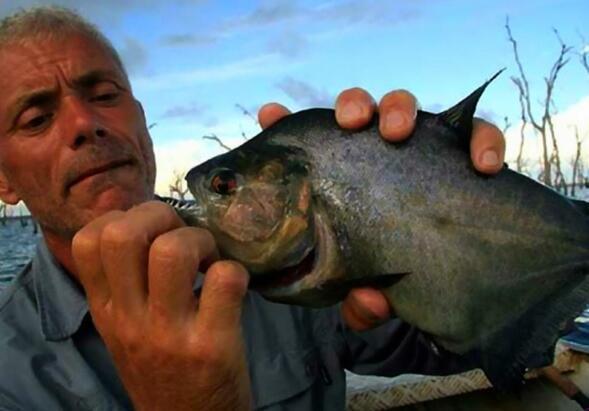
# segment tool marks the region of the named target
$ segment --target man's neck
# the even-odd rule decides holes
[[[49,250],[55,258],[72,277],[77,280],[77,272],[71,251],[71,246],[72,242],[71,239],[65,239],[62,237],[47,231],[48,230],[43,230],[43,236]]]

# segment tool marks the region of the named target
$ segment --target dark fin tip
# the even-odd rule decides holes
[[[470,151],[470,141],[473,127],[472,122],[478,101],[489,84],[499,76],[506,68],[503,68],[496,73],[481,86],[457,104],[447,110],[437,114],[437,116],[458,132],[461,141],[466,149]]]
[[[589,296],[589,281],[586,277],[589,267],[586,261],[555,270],[555,274],[567,273],[570,279],[567,284],[546,297],[540,302],[532,307],[513,324],[484,339],[476,355],[479,359],[479,365],[495,388],[504,391],[512,390],[523,382],[523,375],[528,367],[541,367],[552,361],[553,351],[560,334],[560,327],[564,322],[577,316],[586,306]]]

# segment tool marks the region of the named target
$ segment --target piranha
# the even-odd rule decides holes
[[[531,358],[554,347],[561,322],[575,316],[589,301],[589,223],[587,203],[569,199],[549,188],[506,167],[495,176],[482,176],[472,167],[469,152],[473,116],[480,96],[496,75],[455,106],[437,115],[419,110],[413,135],[403,143],[391,144],[378,137],[378,118],[361,131],[343,130],[337,125],[333,109],[310,109],[289,115],[237,148],[194,167],[185,177],[194,202],[167,200],[188,224],[210,229],[223,256],[243,262],[251,274],[251,286],[269,300],[312,307],[321,307],[339,302],[354,287],[371,286],[380,288],[389,300],[397,316],[427,333],[438,346],[461,355],[477,354],[484,372],[495,385],[520,378]]]

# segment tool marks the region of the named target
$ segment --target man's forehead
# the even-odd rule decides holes
[[[0,66],[0,87],[4,92],[4,96],[15,93],[19,94],[33,90],[56,87],[59,77],[63,77],[68,82],[93,72],[111,73],[109,75],[124,79],[124,74],[115,60],[99,43],[85,37],[77,36],[62,42],[56,40],[42,40],[35,42],[31,40],[19,45],[6,45],[0,49],[0,59],[5,63]]]
[[[78,75],[82,72],[92,70],[109,70],[117,72],[123,72],[116,60],[101,43],[87,36],[78,34],[62,38],[58,37],[45,39],[41,38],[26,39],[13,44],[9,43],[0,48],[0,58],[3,63],[0,67],[0,72],[5,72],[15,74],[16,79],[22,79],[22,83],[43,82],[45,76],[49,77],[54,76],[56,70],[66,71],[64,74]]]

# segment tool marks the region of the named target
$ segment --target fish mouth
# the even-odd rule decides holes
[[[69,181],[67,182],[66,187],[66,191],[69,191],[72,187],[86,179],[95,175],[114,169],[126,166],[131,166],[135,164],[134,159],[122,159],[108,162],[104,164],[90,168],[79,173]]]
[[[300,280],[312,272],[315,265],[315,248],[312,248],[302,260],[297,264],[280,270],[267,273],[263,275],[255,275],[251,277],[250,284],[250,288],[263,293],[263,292],[274,288],[287,287]]]
[[[337,241],[326,214],[322,210],[314,212],[315,244],[302,258],[297,264],[267,273],[263,275],[252,275],[249,287],[259,292],[268,299],[280,302],[287,302],[295,299],[310,289],[320,289],[325,282],[336,280],[344,276],[343,263]]]

